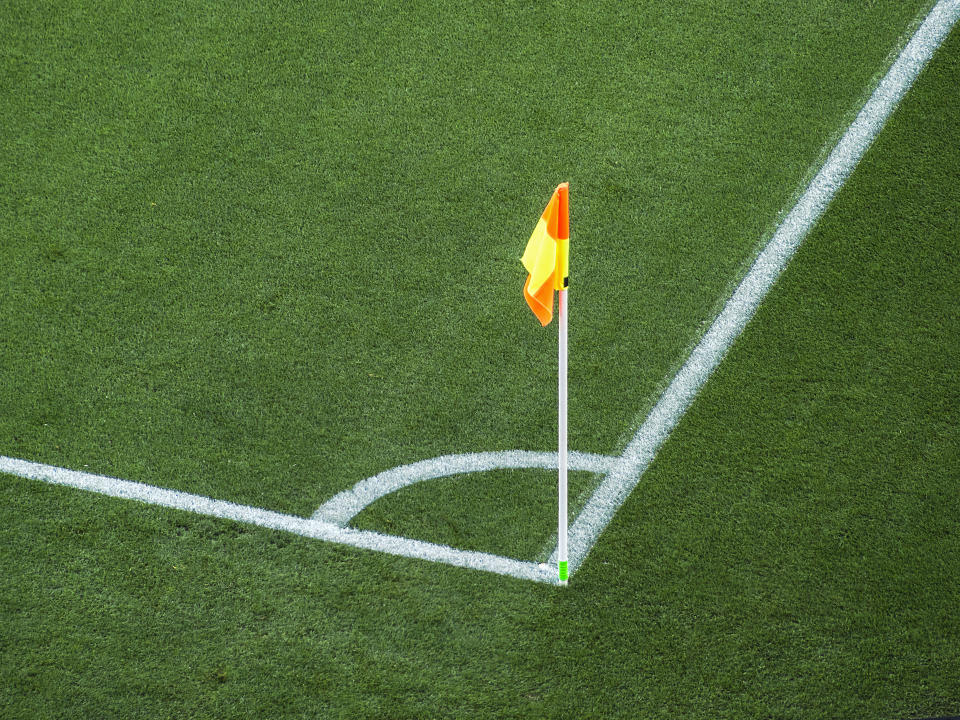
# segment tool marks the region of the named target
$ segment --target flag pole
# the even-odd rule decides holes
[[[524,289],[524,296],[528,305],[544,327],[553,319],[554,291],[559,293],[558,313],[559,317],[558,466],[558,493],[559,497],[557,558],[559,585],[566,585],[568,581],[567,512],[567,292],[569,281],[569,185],[566,181],[558,186],[541,216],[520,260],[529,273]]]
[[[567,585],[568,579],[567,516],[567,354],[567,289],[561,289],[558,294],[559,336],[559,406],[558,410],[559,438],[559,454],[558,458],[559,478],[558,551],[558,579],[561,585]]]

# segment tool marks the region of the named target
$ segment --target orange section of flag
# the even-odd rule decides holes
[[[531,278],[529,275],[524,285],[524,296],[527,303],[530,308],[537,317],[543,327],[551,322],[553,314],[554,289],[550,283],[545,283],[537,290],[531,291],[530,286]]]
[[[568,283],[569,253],[569,230],[568,183],[561,183],[554,192],[528,242],[521,260],[529,274],[524,286],[524,298],[543,326],[547,325],[553,318],[554,291],[566,288]]]

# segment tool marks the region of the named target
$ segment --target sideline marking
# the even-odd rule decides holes
[[[960,0],[942,0],[932,9],[778,229],[619,458],[578,452],[570,455],[571,468],[606,475],[569,530],[570,574],[575,572],[613,516],[638,483],[639,479],[715,368],[752,317],[760,303],[876,137],[884,123],[960,17]],[[462,550],[418,540],[343,527],[363,507],[386,494],[417,482],[457,474],[516,468],[557,468],[557,454],[516,450],[441,456],[382,472],[327,500],[310,519],[134,482],[0,456],[0,472],[21,477],[275,529],[350,546],[492,572],[555,585],[555,550],[550,564],[538,564],[480,552]]]
[[[960,16],[960,0],[941,0],[928,15],[828,157],[825,163],[755,261],[750,270],[624,451],[620,461],[594,493],[570,529],[570,557],[571,573],[579,566],[617,510],[638,483],[641,476],[713,371],[754,314],[758,306],[804,239],[848,178],[895,108]]]

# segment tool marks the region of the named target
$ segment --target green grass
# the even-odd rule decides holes
[[[572,181],[571,447],[617,453],[823,150],[835,139],[925,3],[758,3],[625,8],[620,4],[403,5],[206,8],[185,2],[147,10],[126,4],[10,7],[0,24],[0,452],[301,514],[367,475],[441,453],[552,446],[554,334],[540,330],[520,299],[522,246],[555,183]],[[7,717],[899,717],[960,712],[956,471],[960,421],[957,263],[960,42],[953,33],[566,590],[368,552],[7,477],[0,482],[0,715]],[[527,471],[466,476],[411,488],[372,507],[357,520],[382,529],[534,559],[550,540],[546,489]]]
[[[574,237],[571,346],[571,448],[605,453],[618,451],[777,213],[786,207],[804,173],[850,112],[923,2],[860,9],[823,2],[780,5],[621,9],[621,4],[462,6],[404,3],[359,10],[341,5],[208,10],[188,2],[147,11],[127,2],[92,10],[69,2],[59,9],[17,5],[3,20],[5,96],[2,149],[2,297],[17,310],[0,318],[0,334],[9,344],[0,379],[4,452],[296,513],[309,513],[328,496],[388,467],[452,451],[552,448],[554,333],[538,332],[518,294],[524,277],[517,258],[554,185],[571,180]]]
[[[701,682],[699,693],[688,683],[691,715],[708,707],[731,714],[812,717],[896,717],[956,714],[960,708],[960,626],[955,609],[960,599],[957,462],[960,457],[960,317],[955,310],[960,287],[957,238],[960,112],[954,103],[943,103],[960,76],[960,38],[954,33],[797,257],[617,518],[576,580],[603,579],[602,560],[627,562],[679,622],[669,639],[689,654],[684,671]]]
[[[387,496],[367,507],[351,520],[350,526],[450,545],[461,549],[486,551],[509,557],[546,562],[557,545],[557,495],[556,470],[549,475],[541,470],[500,470],[480,473],[468,473],[417,484]],[[596,476],[583,472],[569,472],[568,477],[568,517],[576,517],[598,484]]]

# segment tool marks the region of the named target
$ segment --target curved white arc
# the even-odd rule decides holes
[[[312,520],[330,523],[343,527],[364,508],[384,496],[418,482],[461,474],[476,473],[502,469],[544,469],[549,470],[558,468],[558,454],[554,452],[541,452],[517,450],[509,450],[439,456],[388,470],[357,483],[351,488],[336,495],[322,505],[312,516]],[[568,457],[569,469],[605,474],[618,462],[619,458],[591,453],[571,452]]]

